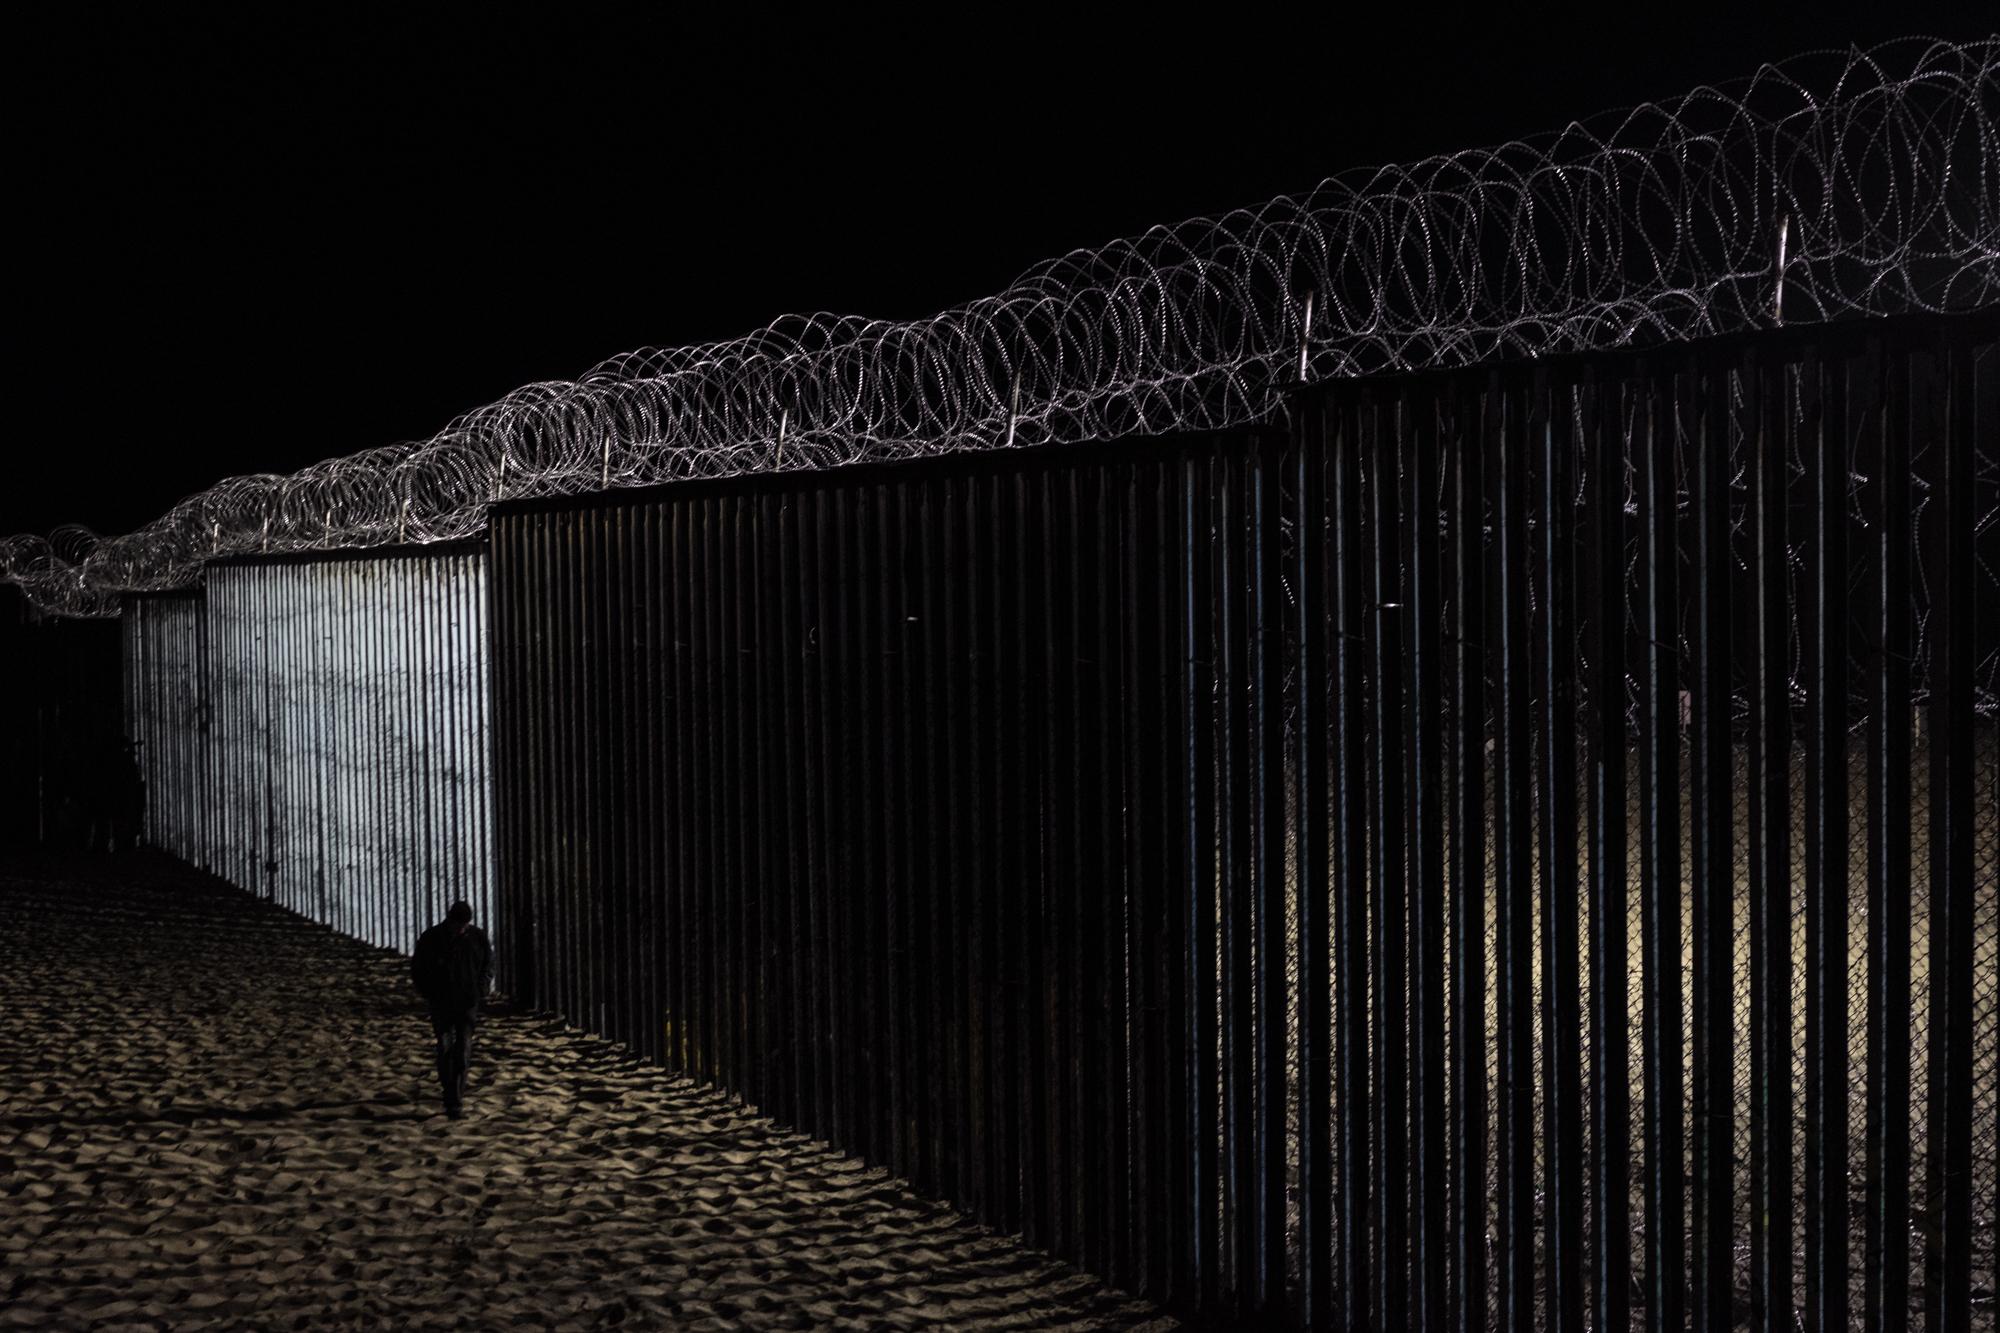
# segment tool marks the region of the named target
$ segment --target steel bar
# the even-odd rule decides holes
[[[1159,1300],[1171,1299],[1169,1247],[1171,1198],[1166,1154],[1171,1151],[1164,1104],[1161,968],[1170,955],[1160,924],[1159,806],[1152,781],[1159,768],[1159,736],[1148,710],[1158,634],[1153,571],[1165,564],[1162,538],[1150,506],[1158,469],[1139,466],[1114,481],[1101,537],[1117,566],[1116,582],[1108,592],[1127,618],[1116,644],[1116,687],[1120,702],[1117,800],[1123,813],[1117,854],[1123,879],[1124,1005],[1130,1028],[1122,1065],[1112,1076],[1124,1079],[1125,1142],[1131,1165],[1129,1177],[1112,1202],[1128,1233],[1119,1276],[1128,1287]]]
[[[1325,736],[1329,679],[1326,419],[1324,405],[1316,401],[1300,405],[1307,415],[1292,455],[1293,483],[1299,515],[1291,572],[1295,588],[1298,679],[1293,767],[1298,910],[1299,1192],[1300,1315],[1307,1327],[1330,1325],[1336,1312],[1333,1268],[1332,1029],[1332,890],[1327,818],[1331,800]]]
[[[1942,388],[1942,435],[1929,453],[1926,480],[1940,512],[1921,553],[1926,580],[1934,592],[1925,630],[1930,643],[1931,686],[1926,717],[1930,786],[1929,870],[1931,921],[1924,1285],[1925,1326],[1935,1333],[1955,1333],[1971,1327],[1972,1161],[1975,892],[1973,873],[1973,748],[1962,740],[1971,735],[1976,601],[1972,363],[1969,351],[1946,344],[1937,350]]]
[[[778,667],[782,704],[780,763],[784,793],[784,875],[788,910],[784,924],[788,998],[784,1120],[809,1132],[814,1123],[813,1053],[817,1045],[811,987],[816,939],[813,933],[811,843],[814,822],[808,801],[810,741],[804,702],[806,664],[810,647],[805,628],[799,573],[803,500],[796,495],[779,497],[773,578],[779,603]]]
[[[1593,661],[1587,785],[1587,897],[1589,908],[1588,971],[1590,998],[1588,1037],[1594,1055],[1590,1091],[1591,1269],[1588,1280],[1594,1328],[1628,1328],[1631,1295],[1630,1154],[1630,1083],[1628,995],[1629,955],[1626,678],[1627,652],[1626,524],[1623,477],[1626,392],[1621,385],[1594,380],[1586,382],[1584,429],[1590,469],[1598,481],[1588,511],[1587,559],[1581,567],[1591,587],[1579,601],[1588,607],[1592,627],[1587,642]]]
[[[1191,773],[1184,748],[1173,743],[1174,725],[1181,720],[1192,666],[1183,633],[1181,609],[1189,575],[1190,544],[1183,534],[1181,516],[1188,474],[1182,450],[1175,450],[1149,469],[1142,490],[1139,550],[1157,552],[1149,588],[1153,624],[1137,649],[1154,662],[1146,697],[1153,722],[1141,736],[1141,758],[1154,766],[1156,829],[1146,848],[1150,856],[1148,912],[1158,944],[1152,967],[1159,1062],[1149,1083],[1148,1123],[1161,1126],[1157,1196],[1170,1201],[1155,1250],[1162,1263],[1157,1289],[1177,1305],[1192,1306],[1200,1299],[1195,1251],[1199,1215],[1196,1202],[1192,1077],[1188,994],[1191,914],[1181,908],[1194,897],[1194,882],[1186,876],[1193,863],[1189,795]]]
[[[990,870],[981,840],[987,820],[989,778],[985,768],[991,748],[985,733],[991,663],[980,654],[988,593],[974,540],[982,505],[982,488],[968,477],[945,478],[941,499],[940,526],[944,547],[939,613],[944,647],[943,705],[950,722],[947,772],[950,793],[950,818],[945,828],[948,876],[961,892],[952,922],[954,969],[949,980],[963,1029],[952,1037],[960,1080],[952,1153],[959,1198],[975,1217],[984,1216],[988,1191],[986,1166],[989,1136],[986,1132],[988,1003],[995,988],[989,957],[986,907]]]
[[[1180,555],[1185,574],[1181,605],[1183,627],[1182,735],[1187,858],[1184,949],[1188,1140],[1190,1240],[1187,1291],[1196,1308],[1212,1308],[1222,1288],[1218,1182],[1216,888],[1218,871],[1215,836],[1215,712],[1219,678],[1211,612],[1215,564],[1212,537],[1214,495],[1208,458],[1194,454],[1183,459]]]
[[[1692,969],[1691,984],[1691,1314],[1696,1333],[1720,1333],[1733,1327],[1735,1155],[1734,820],[1731,654],[1731,501],[1726,419],[1718,430],[1712,388],[1727,381],[1727,365],[1694,361],[1682,370],[1679,398],[1684,424],[1691,431],[1694,613],[1689,670],[1692,751],[1689,776]]]
[[[1582,1263],[1584,1220],[1581,991],[1577,864],[1577,789],[1574,609],[1572,598],[1574,461],[1577,439],[1573,387],[1537,378],[1532,392],[1546,404],[1529,444],[1535,486],[1532,509],[1538,524],[1533,560],[1537,610],[1536,710],[1541,951],[1542,1040],[1545,1104],[1541,1153],[1544,1180],[1545,1328],[1581,1331],[1585,1320]]]
[[[1755,543],[1749,803],[1751,1039],[1750,1176],[1751,1314],[1760,1326],[1785,1326],[1792,1320],[1793,1140],[1791,1041],[1791,872],[1790,801],[1791,715],[1788,694],[1788,608],[1784,442],[1781,436],[1784,368],[1749,355],[1742,370],[1751,429],[1752,520]]]
[[[1215,622],[1217,626],[1218,749],[1220,762],[1217,799],[1221,949],[1220,956],[1223,1212],[1228,1281],[1233,1304],[1248,1315],[1254,1295],[1255,1148],[1253,1119],[1255,1050],[1252,915],[1254,893],[1249,648],[1251,630],[1248,559],[1249,481],[1246,460],[1231,454],[1217,459]]]
[[[944,483],[934,480],[917,486],[909,516],[910,599],[906,618],[912,661],[905,713],[916,755],[905,771],[912,804],[911,855],[913,903],[912,977],[908,1002],[919,1025],[920,1067],[933,1071],[929,1079],[918,1078],[920,1113],[914,1119],[922,1138],[912,1177],[919,1189],[932,1194],[949,1193],[950,1153],[956,1141],[962,1069],[952,1042],[962,1027],[954,984],[963,973],[954,948],[958,882],[945,865],[949,843],[946,831],[955,811],[957,793],[946,785],[945,772],[955,738],[943,702],[940,584],[947,579],[940,530]]]
[[[1806,883],[1806,1039],[1804,1153],[1804,1246],[1805,1326],[1816,1333],[1849,1328],[1849,1106],[1848,1033],[1849,984],[1848,595],[1850,568],[1847,550],[1848,488],[1846,387],[1843,362],[1823,364],[1809,352],[1801,368],[1805,398],[1802,432],[1812,524],[1808,595],[1802,599],[1808,690],[1804,867]]]
[[[1335,1241],[1336,1327],[1360,1328],[1373,1322],[1370,1277],[1370,1064],[1366,766],[1365,653],[1360,447],[1357,411],[1343,403],[1331,428],[1331,552],[1334,574],[1332,743],[1334,747],[1333,884],[1335,1107],[1336,1120]]]
[[[1487,626],[1484,457],[1498,401],[1476,385],[1455,390],[1440,406],[1451,414],[1449,525],[1450,534],[1449,711],[1450,818],[1453,822],[1450,856],[1450,978],[1451,1038],[1449,1047],[1450,1151],[1450,1240],[1447,1326],[1465,1333],[1479,1333],[1487,1327],[1487,1051],[1485,925],[1487,904],[1485,763]]]
[[[1040,998],[1040,977],[1028,952],[1033,939],[1022,928],[1040,906],[1027,890],[1032,850],[1021,843],[1039,795],[1024,730],[1035,712],[1036,693],[1031,674],[1030,598],[1034,548],[1044,539],[1040,529],[1030,530],[1029,482],[1021,478],[1009,478],[1001,485],[1001,506],[993,527],[1003,560],[994,631],[995,650],[1004,656],[997,713],[1000,762],[996,785],[995,835],[1002,854],[994,905],[999,972],[1005,988],[1000,1067],[996,1070],[1004,1153],[997,1172],[1004,1193],[1007,1225],[1033,1238],[1041,1231],[1030,1164],[1040,1159],[1041,1144],[1029,1116],[1039,1088],[1030,1083],[1032,1007]]]
[[[1677,1330],[1683,1326],[1685,1291],[1682,1269],[1686,1170],[1682,1114],[1683,1027],[1681,1019],[1680,676],[1676,621],[1677,544],[1673,424],[1656,382],[1648,382],[1636,413],[1632,444],[1639,485],[1638,519],[1641,527],[1639,612],[1642,1012],[1645,1237],[1646,1253],[1643,1286],[1648,1330]]]
[[[1250,739],[1254,756],[1252,779],[1252,944],[1255,959],[1256,1065],[1254,1148],[1252,1307],[1260,1318],[1275,1318],[1285,1305],[1287,1262],[1287,930],[1288,814],[1286,806],[1285,599],[1281,526],[1286,509],[1282,483],[1284,460],[1274,439],[1259,439],[1247,480],[1251,638],[1249,645]]]
[[[1443,591],[1440,568],[1439,401],[1429,392],[1406,398],[1398,443],[1406,489],[1399,492],[1404,540],[1400,556],[1406,567],[1405,653],[1409,704],[1404,714],[1408,764],[1410,974],[1410,1233],[1412,1278],[1409,1321],[1413,1329],[1442,1330],[1448,1321],[1447,1285],[1450,1221],[1446,1207],[1449,1173],[1447,1134],[1445,941],[1447,930],[1445,855],[1451,823],[1443,805]]]
[[[1500,398],[1500,429],[1493,448],[1494,611],[1487,669],[1495,703],[1494,891],[1496,1044],[1497,1048],[1496,1126],[1498,1278],[1496,1328],[1528,1331],[1536,1322],[1535,1266],[1536,1164],[1533,1142],[1535,1086],[1532,983],[1533,837],[1531,799],[1534,752],[1527,714],[1534,687],[1531,677],[1532,628],[1529,624],[1529,558],[1527,450],[1542,414],[1526,385],[1510,377],[1498,380],[1493,390]]]
[[[1406,1325],[1411,1296],[1409,1210],[1410,1010],[1408,940],[1410,928],[1406,855],[1408,798],[1403,748],[1391,739],[1403,736],[1404,644],[1408,599],[1403,584],[1400,499],[1402,397],[1385,395],[1363,399],[1361,447],[1370,612],[1367,628],[1371,746],[1368,786],[1370,813],[1372,1032],[1375,1053],[1373,1097],[1373,1265],[1380,1323],[1390,1329]]]
[[[1078,885],[1076,881],[1078,694],[1077,498],[1074,472],[1064,467],[1043,478],[1043,511],[1048,521],[1041,553],[1043,612],[1046,627],[1040,700],[1045,729],[1041,761],[1043,846],[1039,869],[1041,891],[1039,955],[1043,975],[1039,1026],[1045,1052],[1039,1061],[1048,1072],[1043,1107],[1046,1158],[1048,1249],[1070,1258],[1080,1253],[1079,1219],[1087,1189],[1078,1152],[1080,1060],[1077,997],[1080,944],[1075,917]]]
[[[893,798],[882,754],[891,712],[890,685],[894,649],[882,631],[891,601],[890,574],[882,549],[888,525],[885,488],[865,484],[858,494],[856,541],[856,600],[850,659],[861,707],[853,720],[857,804],[853,815],[860,845],[860,884],[873,886],[873,892],[850,892],[861,949],[861,1048],[865,1056],[861,1095],[863,1102],[861,1153],[873,1159],[893,1164],[897,1149],[891,980],[898,947],[890,928],[893,915],[888,822]]]

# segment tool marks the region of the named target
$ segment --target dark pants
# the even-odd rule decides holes
[[[432,1011],[431,1016],[436,1042],[436,1062],[447,1112],[457,1112],[462,1106],[473,1033],[477,1018],[476,1012],[444,1012]]]

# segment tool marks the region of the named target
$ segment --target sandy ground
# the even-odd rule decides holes
[[[497,1013],[480,1029],[465,1120],[449,1122],[438,1109],[428,1030],[400,957],[359,944],[154,856],[0,862],[0,1311],[0,1327],[283,1328],[1171,1328],[1154,1309],[911,1194],[891,1177],[748,1114],[721,1097],[622,1058],[617,1048],[543,1019]]]

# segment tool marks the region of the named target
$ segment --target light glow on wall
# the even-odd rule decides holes
[[[481,549],[460,549],[372,558],[235,562],[212,566],[201,593],[132,600],[125,618],[128,734],[137,742],[148,791],[147,841],[301,914],[370,943],[405,951],[454,899],[464,897],[482,922],[494,924],[489,796],[485,554]]]

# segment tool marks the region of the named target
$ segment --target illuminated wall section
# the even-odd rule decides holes
[[[404,950],[455,898],[466,897],[482,922],[493,923],[487,731],[484,548],[456,547],[386,555],[226,562],[209,567],[203,594],[133,599],[126,612],[128,731],[139,741],[148,790],[148,841],[297,912],[369,943]]]

